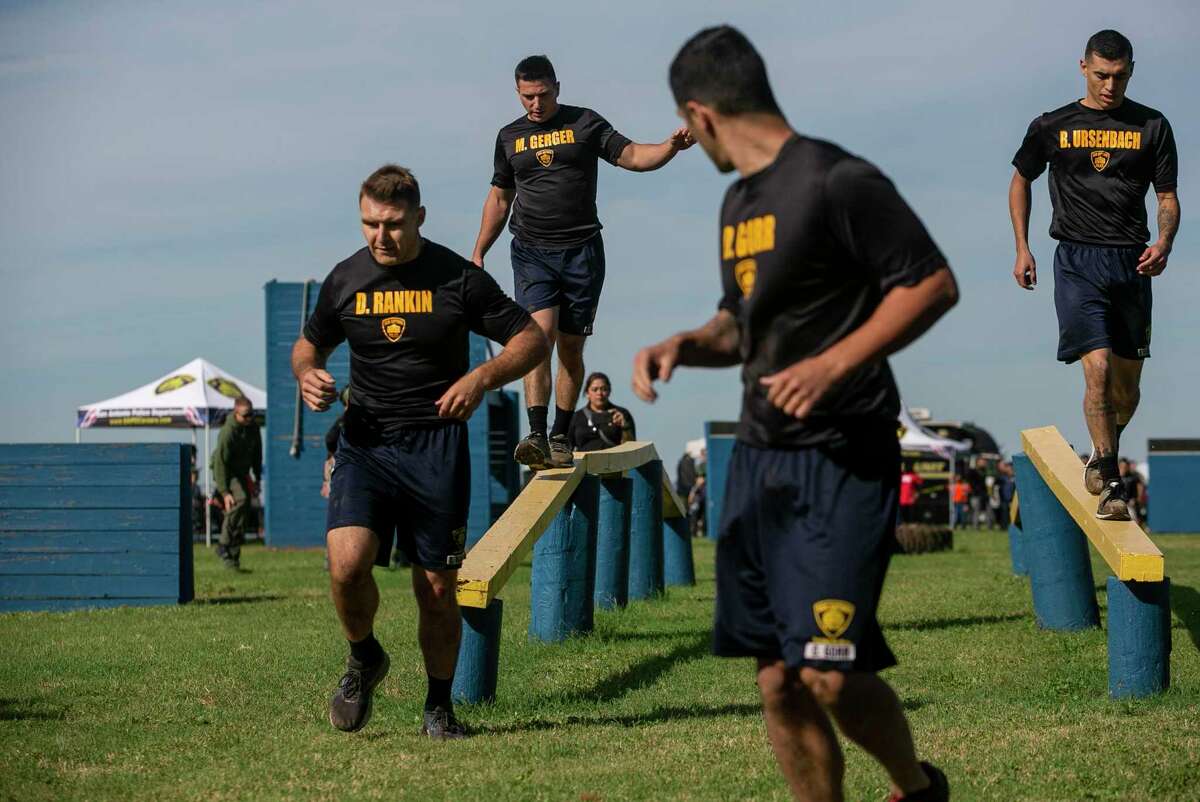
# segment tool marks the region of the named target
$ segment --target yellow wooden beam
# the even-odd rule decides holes
[[[1164,561],[1162,553],[1140,527],[1131,521],[1106,521],[1095,518],[1096,498],[1087,492],[1083,483],[1083,466],[1078,456],[1054,426],[1023,430],[1021,436],[1025,452],[1051,490],[1108,564],[1119,580],[1152,582],[1164,579]]]
[[[485,608],[496,595],[555,516],[567,502],[585,474],[583,463],[577,462],[573,467],[538,471],[514,501],[477,543],[472,546],[458,573],[457,596],[460,606]]]

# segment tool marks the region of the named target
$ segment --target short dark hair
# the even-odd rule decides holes
[[[611,391],[612,384],[610,379],[605,373],[596,371],[598,372],[593,372],[587,376],[584,386],[585,391],[589,388],[593,381],[599,379],[604,381],[608,385]]]
[[[1117,30],[1106,29],[1093,34],[1087,42],[1084,55],[1085,60],[1093,53],[1107,60],[1116,61],[1124,59],[1133,62],[1133,50],[1131,42]]]
[[[361,185],[359,200],[366,196],[379,203],[398,206],[404,203],[410,204],[414,209],[420,207],[420,194],[419,185],[414,175],[406,168],[393,164],[386,164],[374,171]]]
[[[253,411],[253,405],[249,398],[243,395],[236,398],[233,405],[235,409],[248,409]]]
[[[686,42],[672,61],[669,72],[669,81],[677,106],[681,107],[689,100],[698,101],[725,115],[753,113],[781,113],[769,83],[764,61],[747,37],[731,26],[724,25],[703,29]]]
[[[545,81],[551,83],[557,83],[554,67],[546,55],[531,55],[521,60],[515,67],[514,76],[516,81]]]

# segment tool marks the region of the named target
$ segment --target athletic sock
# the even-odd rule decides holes
[[[439,679],[427,674],[428,684],[427,695],[424,708],[426,712],[437,709],[452,710],[451,696],[452,678]]]
[[[574,410],[561,408],[556,405],[554,425],[551,432],[551,436],[561,435],[565,436],[568,435],[571,421],[574,415]]]
[[[355,661],[364,666],[375,665],[383,659],[384,651],[372,633],[361,641],[349,641],[351,656]]]
[[[535,433],[546,434],[547,430],[548,408],[547,404],[539,406],[531,406],[527,408],[527,414],[531,433]]]
[[[1114,454],[1097,457],[1096,463],[1102,479],[1105,484],[1114,481],[1119,481],[1120,477],[1118,462],[1118,457]]]
[[[1117,423],[1115,429],[1116,441],[1114,451],[1119,454],[1120,449],[1119,448],[1120,439],[1124,431],[1128,425],[1128,422],[1124,423]]]

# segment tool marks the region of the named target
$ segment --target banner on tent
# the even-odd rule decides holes
[[[914,518],[914,522],[944,525],[950,525],[950,483],[953,476],[951,460],[929,451],[901,449],[901,472],[915,472],[921,479]]]

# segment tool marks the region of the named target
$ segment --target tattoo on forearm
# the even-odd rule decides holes
[[[1159,204],[1157,219],[1159,238],[1169,242],[1173,240],[1177,232],[1180,220],[1180,210],[1177,202],[1167,202]]]

